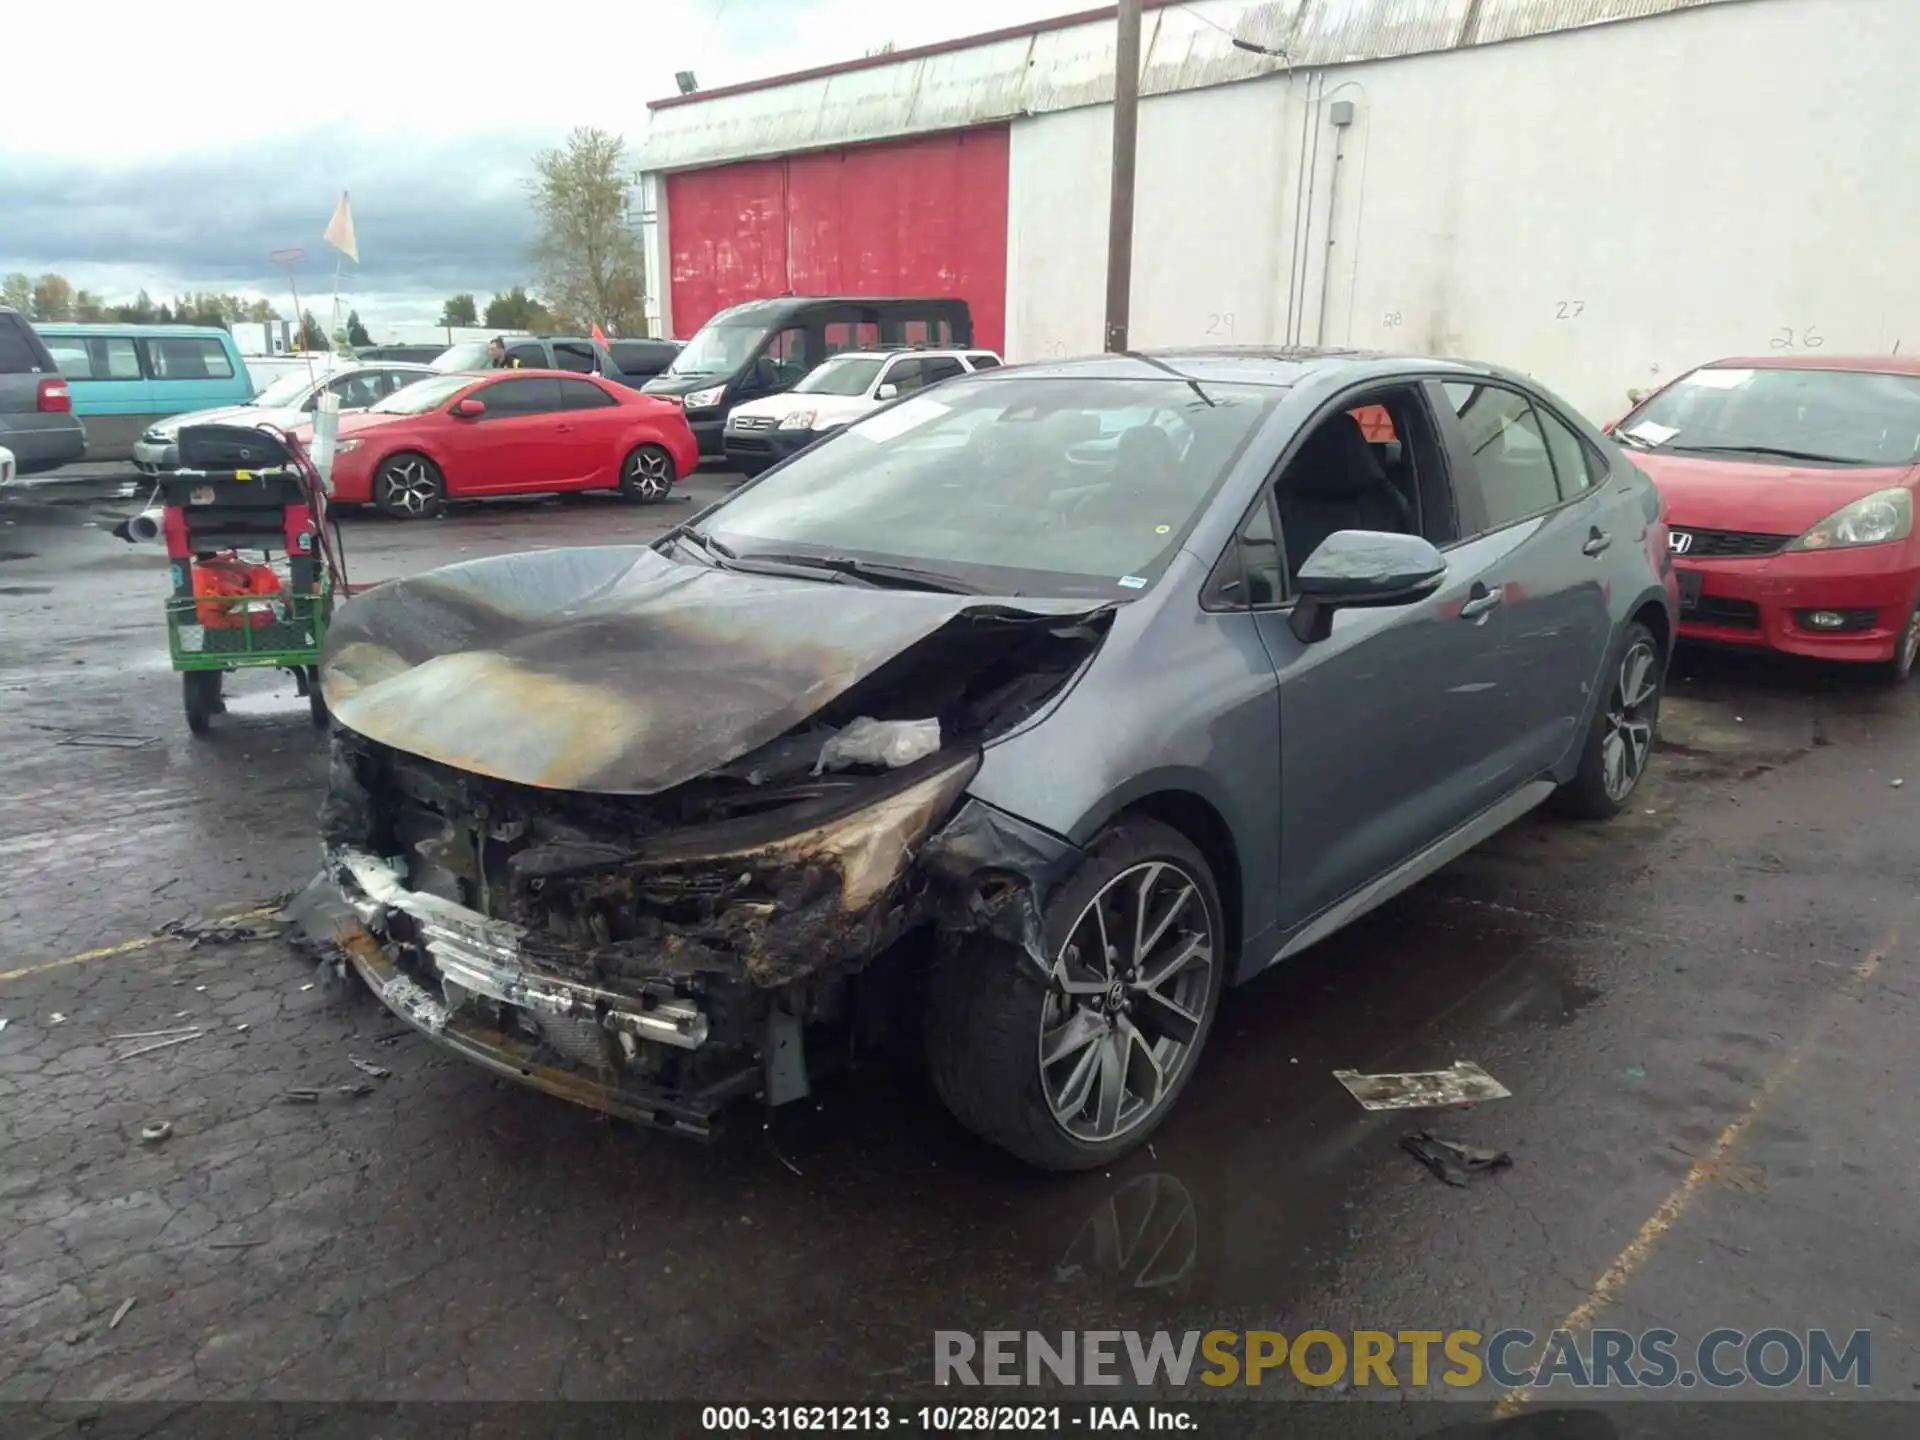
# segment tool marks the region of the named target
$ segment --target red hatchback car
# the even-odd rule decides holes
[[[347,504],[370,503],[399,518],[438,515],[448,500],[606,488],[638,500],[659,500],[698,463],[696,444],[680,405],[578,373],[520,370],[490,374],[455,374],[419,380],[360,413],[341,417],[332,478],[335,500]]]
[[[1920,487],[1920,361],[1886,357],[1818,358],[1796,355],[1717,361],[1683,375],[1642,402],[1609,430],[1663,494],[1672,557],[1681,587],[1680,636],[1878,666],[1890,682],[1906,680],[1920,651],[1920,541],[1914,534],[1915,491]]]

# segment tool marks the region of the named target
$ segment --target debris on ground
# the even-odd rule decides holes
[[[1459,1061],[1446,1070],[1372,1075],[1337,1069],[1332,1075],[1369,1111],[1451,1106],[1510,1097],[1511,1092],[1475,1063]]]
[[[129,1297],[121,1302],[109,1322],[108,1328],[111,1330],[116,1328],[135,1305],[135,1298]]]
[[[7,1017],[0,1017],[0,1031],[4,1031],[10,1022]]]
[[[347,1059],[358,1071],[377,1079],[391,1078],[392,1070],[350,1054]]]
[[[321,1092],[315,1088],[302,1087],[288,1090],[283,1097],[287,1103],[306,1104],[317,1104],[321,1098]]]
[[[374,1094],[375,1087],[363,1081],[350,1084],[342,1084],[335,1086],[335,1093],[347,1097],[358,1098]]]
[[[192,950],[208,944],[231,944],[281,939],[282,929],[274,919],[255,909],[242,916],[212,917],[187,916],[168,922],[154,932],[157,937],[184,939]]]
[[[177,1035],[172,1038],[157,1040],[129,1051],[125,1051],[114,1057],[116,1060],[123,1061],[158,1050],[185,1043],[194,1039],[200,1038],[207,1032],[197,1028],[189,1032]]]
[[[197,1033],[202,1027],[196,1025],[138,1032],[126,1032],[110,1035],[109,1039],[115,1041],[141,1040],[186,1035]]]
[[[373,1037],[373,1043],[380,1045],[390,1045],[404,1038],[413,1033],[410,1027],[401,1027],[383,1032]]]
[[[48,1019],[48,1025],[59,1025],[67,1022],[68,1017],[64,1014],[60,1012],[53,1012]]]
[[[1469,1145],[1435,1136],[1423,1130],[1402,1138],[1399,1146],[1450,1186],[1464,1187],[1472,1176],[1511,1167],[1511,1158],[1506,1152]]]
[[[170,1122],[165,1120],[157,1120],[144,1123],[140,1131],[140,1138],[143,1143],[156,1144],[164,1141],[170,1137],[173,1132],[173,1128]]]
[[[158,742],[158,736],[144,736],[103,732],[72,732],[54,743],[61,746],[102,749],[137,749],[149,747]]]
[[[242,1249],[256,1247],[265,1243],[264,1239],[210,1242],[207,1248],[219,1250]]]
[[[1904,783],[1903,778],[1895,778],[1890,783],[1890,788],[1898,789],[1902,787]]]

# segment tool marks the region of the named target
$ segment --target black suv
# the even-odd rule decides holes
[[[69,388],[49,352],[24,316],[12,308],[0,307],[0,446],[14,454],[18,474],[49,470],[81,459],[85,451],[85,433],[80,421],[72,412]]]

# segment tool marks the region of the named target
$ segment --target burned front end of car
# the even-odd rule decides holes
[[[389,1009],[440,1042],[497,1072],[593,1108],[704,1138],[726,1103],[751,1094],[777,1106],[810,1093],[810,1066],[873,1046],[910,998],[915,967],[926,947],[987,931],[1036,954],[1043,894],[1077,854],[1069,845],[966,796],[986,742],[1031,715],[1095,649],[1103,626],[1051,617],[955,615],[781,733],[693,776],[651,791],[527,783],[397,744],[393,725],[371,710],[381,739],[352,728],[350,703],[334,731],[329,792],[322,819],[329,878],[345,904],[330,935]]]

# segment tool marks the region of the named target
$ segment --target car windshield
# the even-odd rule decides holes
[[[478,370],[491,368],[492,362],[487,342],[475,341],[456,344],[450,347],[430,362],[431,368],[441,373]]]
[[[369,413],[407,415],[422,414],[446,402],[476,382],[473,376],[463,374],[426,378],[408,385],[370,407]]]
[[[841,396],[858,396],[866,393],[885,360],[879,358],[842,356],[828,359],[792,387],[793,393]]]
[[[1920,458],[1920,376],[1819,369],[1712,367],[1695,370],[1633,412],[1617,429],[1629,440],[1664,451],[1745,454],[1758,459],[1852,466],[1903,466]]]
[[[749,565],[756,555],[850,558],[937,572],[983,592],[1124,598],[1143,590],[1164,568],[1283,391],[1266,387],[1147,380],[1056,377],[990,381],[957,379],[863,419],[732,497],[710,514],[703,527]]]
[[[671,362],[667,373],[681,375],[729,375],[741,369],[766,333],[766,328],[760,324],[740,325],[709,324],[700,329]]]
[[[316,378],[303,372],[294,372],[283,376],[267,386],[248,403],[262,408],[296,408],[303,404]]]

